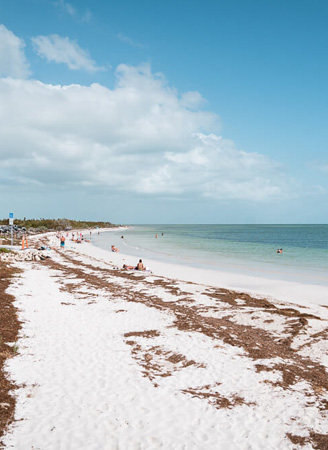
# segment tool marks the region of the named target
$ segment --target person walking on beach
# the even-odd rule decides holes
[[[60,239],[60,248],[64,248],[65,246],[65,237],[63,234]]]

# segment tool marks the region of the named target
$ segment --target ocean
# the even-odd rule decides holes
[[[143,259],[153,259],[171,263],[188,265],[203,268],[246,274],[261,277],[267,277],[292,281],[328,285],[328,225],[136,225],[128,229],[106,232],[92,235],[92,244],[108,250],[113,243],[122,252]],[[284,250],[281,254],[276,253],[277,248]]]

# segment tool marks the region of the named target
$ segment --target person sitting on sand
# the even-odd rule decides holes
[[[136,270],[145,270],[145,268],[142,262],[142,259],[140,259],[136,267]]]
[[[119,249],[114,246],[113,244],[111,247],[112,252],[119,252]]]

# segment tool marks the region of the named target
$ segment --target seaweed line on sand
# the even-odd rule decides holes
[[[9,287],[15,274],[20,271],[10,266],[0,262],[0,321],[1,325],[0,330],[0,448],[3,448],[2,438],[9,426],[14,420],[16,400],[12,393],[17,387],[13,382],[9,381],[4,368],[7,359],[15,356],[17,349],[14,344],[17,340],[19,331],[21,327],[21,323],[18,318],[17,309],[13,304],[14,297],[6,293],[7,288]],[[9,342],[13,345],[8,345]]]

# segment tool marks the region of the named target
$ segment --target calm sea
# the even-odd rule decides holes
[[[137,225],[130,229],[91,235],[93,244],[102,248],[109,249],[112,244],[118,246],[121,252],[135,256],[136,258],[153,259],[174,263],[246,274],[251,275],[328,285],[328,225]],[[284,249],[282,254],[276,254],[277,247]]]

